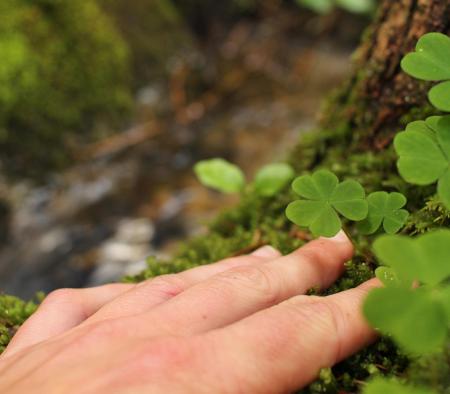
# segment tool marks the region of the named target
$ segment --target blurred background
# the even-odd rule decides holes
[[[322,99],[350,74],[351,55],[373,13],[373,0],[0,0],[0,291],[29,298],[38,290],[48,291],[60,287],[78,287],[102,284],[142,270],[148,255],[166,256],[172,254],[178,239],[203,232],[205,224],[217,211],[235,202],[234,198],[209,191],[197,182],[192,171],[193,164],[201,159],[220,156],[239,164],[250,177],[260,165],[283,158],[302,132],[313,129]]]

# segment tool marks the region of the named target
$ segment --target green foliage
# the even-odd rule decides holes
[[[385,333],[391,334],[398,343],[408,351],[419,354],[438,351],[445,343],[450,322],[448,311],[450,300],[449,286],[444,281],[450,277],[450,230],[441,229],[415,238],[400,236],[383,236],[377,239],[373,246],[376,255],[381,262],[390,268],[377,272],[377,277],[382,277],[386,287],[373,290],[368,296],[364,306],[365,314],[371,324]],[[413,281],[418,281],[422,286],[418,288],[412,288]]]
[[[318,13],[322,14],[326,14],[332,11],[335,7],[339,7],[351,13],[364,14],[372,12],[375,8],[375,0],[297,0],[297,3],[301,6],[308,8]]]
[[[398,168],[401,175],[407,182],[420,185],[426,185],[438,181],[438,194],[445,206],[450,209],[450,116],[444,116],[440,117],[431,117],[424,121],[418,121],[408,124],[406,130],[398,134],[395,138],[394,143],[396,151],[399,156],[398,164]]]
[[[368,383],[368,385],[363,389],[363,394],[435,394],[435,392],[431,390],[425,388],[421,388],[406,386],[399,382],[395,380],[390,380],[379,378],[377,378]]]
[[[294,171],[290,165],[283,163],[276,163],[274,164],[266,165],[258,171],[255,177],[254,182],[254,188],[257,194],[259,195],[268,197],[273,196],[286,186],[286,185],[295,175]]]
[[[338,233],[342,226],[338,213],[350,220],[358,221],[366,218],[368,211],[368,204],[365,198],[365,192],[362,186],[358,182],[351,180],[347,180],[340,183],[337,177],[329,171],[325,170],[320,170],[310,175],[306,175],[299,177],[293,182],[292,187],[295,192],[305,199],[295,201],[289,204],[286,210],[286,215],[291,221],[300,226],[307,226],[316,237],[320,235],[328,237],[334,236]]]
[[[237,166],[221,158],[199,161],[193,168],[200,182],[204,185],[225,193],[230,193],[243,192],[245,185],[245,177],[241,169]],[[291,166],[285,163],[274,163],[262,167],[256,174],[253,184],[253,188],[257,195],[264,197],[270,197],[275,195],[286,186],[295,174]]]
[[[450,111],[450,74],[450,37],[440,33],[429,33],[422,36],[419,40],[416,47],[416,52],[406,55],[402,60],[401,65],[404,71],[416,78],[428,81],[444,81],[432,88],[429,94],[429,98],[432,104],[437,108],[444,111]]]
[[[2,352],[9,342],[18,327],[36,310],[37,306],[34,302],[26,302],[10,295],[0,295],[0,353]]]
[[[359,230],[364,234],[372,234],[376,232],[382,224],[386,233],[393,234],[399,231],[404,225],[409,215],[408,211],[400,208],[404,207],[407,201],[405,196],[403,194],[395,192],[391,193],[383,192],[375,192],[370,194],[367,198],[369,210],[367,218],[360,222],[358,225]]]
[[[204,185],[225,193],[234,193],[242,191],[245,185],[245,178],[243,173],[239,167],[221,158],[216,158],[214,159],[206,160],[198,162],[194,167],[194,170],[200,182]]]
[[[120,36],[94,0],[53,1],[49,0],[1,0],[0,5],[0,133],[1,164],[6,173],[14,175],[39,176],[42,172],[60,167],[71,159],[65,150],[69,143],[75,139],[90,139],[94,124],[103,122],[110,124],[121,119],[128,110],[131,100],[128,84],[128,56],[126,47]]]

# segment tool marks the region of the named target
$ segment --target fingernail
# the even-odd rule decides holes
[[[273,258],[280,257],[281,253],[276,249],[269,245],[267,245],[258,249],[251,253],[252,256],[255,256],[265,258]]]
[[[323,239],[335,242],[342,243],[346,242],[350,242],[349,238],[343,230],[341,230],[334,236],[329,238],[325,237],[320,237]]]

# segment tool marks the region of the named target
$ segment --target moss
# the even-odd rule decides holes
[[[0,295],[0,353],[3,351],[17,330],[23,323],[37,308],[37,304],[32,301],[26,302],[16,297],[8,295]]]

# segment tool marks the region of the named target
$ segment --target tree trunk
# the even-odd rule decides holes
[[[382,0],[376,18],[364,36],[363,41],[356,54],[356,69],[353,76],[334,99],[332,104],[328,107],[322,122],[323,127],[331,130],[342,122],[351,133],[348,140],[358,149],[380,150],[387,146],[401,126],[401,118],[410,113],[414,118],[414,109],[420,109],[421,113],[419,118],[423,118],[427,104],[426,94],[429,84],[411,78],[401,70],[400,61],[405,54],[413,50],[419,37],[428,32],[442,32],[448,34],[450,30],[450,0]]]

